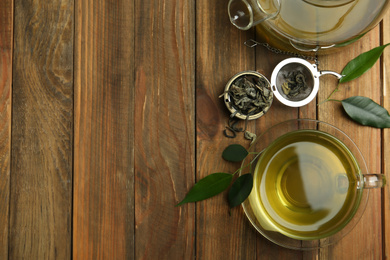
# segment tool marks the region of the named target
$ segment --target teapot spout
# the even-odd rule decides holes
[[[242,30],[247,30],[256,25],[266,20],[271,19],[275,17],[279,14],[280,8],[280,0],[230,0],[228,6],[228,12],[230,19],[231,23],[238,28]]]

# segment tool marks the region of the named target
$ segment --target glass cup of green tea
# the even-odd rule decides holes
[[[253,189],[246,201],[242,204],[247,217],[253,225],[264,237],[281,246],[292,249],[308,250],[321,248],[337,242],[349,232],[359,221],[366,207],[370,189],[383,187],[386,182],[385,176],[381,174],[370,174],[363,156],[354,142],[341,130],[327,123],[315,120],[305,119],[298,119],[284,122],[270,128],[257,138],[250,148],[250,154],[243,162],[243,166],[251,163],[251,172],[253,176]]]

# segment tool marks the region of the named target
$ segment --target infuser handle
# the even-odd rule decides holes
[[[319,76],[325,75],[328,74],[335,76],[339,79],[344,76],[340,74],[333,71],[323,70],[319,72],[321,73],[320,74]]]
[[[363,188],[369,188],[367,189],[376,188],[380,188],[385,186],[386,184],[386,176],[383,174],[364,174],[363,181]]]

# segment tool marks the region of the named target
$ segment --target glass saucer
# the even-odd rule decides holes
[[[273,126],[260,135],[254,142],[249,149],[249,154],[242,163],[242,170],[241,174],[247,173],[248,167],[243,167],[251,163],[250,172],[253,174],[258,161],[265,149],[279,137],[296,130],[319,130],[335,137],[348,147],[354,156],[360,169],[359,175],[368,173],[367,165],[360,151],[353,141],[341,130],[327,123],[315,120],[307,119],[296,119],[287,121]],[[313,250],[326,247],[339,241],[354,228],[361,218],[365,210],[369,195],[369,189],[362,189],[360,201],[355,212],[345,226],[335,233],[326,237],[318,239],[309,239],[301,240],[292,238],[270,228],[260,224],[248,199],[241,204],[247,217],[256,230],[266,238],[272,242],[280,246],[291,249],[300,250]]]

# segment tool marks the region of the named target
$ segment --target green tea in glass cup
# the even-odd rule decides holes
[[[243,205],[246,214],[253,225],[264,236],[275,243],[288,248],[297,249],[314,249],[326,246],[339,240],[354,227],[363,213],[367,202],[369,188],[382,187],[386,182],[383,174],[369,174],[363,157],[354,142],[343,132],[335,127],[320,121],[305,119],[298,119],[285,122],[272,127],[257,138],[256,142],[250,148],[250,152],[259,152],[244,161],[243,166],[252,161],[253,189],[250,195]]]

